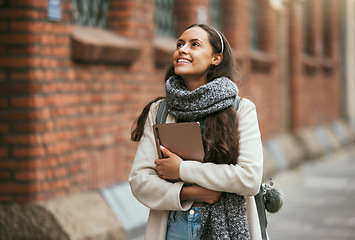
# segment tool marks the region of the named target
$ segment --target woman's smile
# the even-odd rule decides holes
[[[177,64],[187,64],[191,63],[191,60],[184,58],[178,58],[177,60]]]

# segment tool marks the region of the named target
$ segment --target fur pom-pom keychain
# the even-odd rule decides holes
[[[283,196],[281,192],[277,189],[273,187],[274,183],[272,178],[270,178],[269,183],[262,183],[263,187],[263,198],[266,210],[271,213],[275,213],[279,211],[281,208],[283,204]]]

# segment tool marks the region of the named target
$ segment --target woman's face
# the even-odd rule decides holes
[[[188,29],[182,34],[177,42],[177,48],[173,55],[175,73],[183,78],[186,86],[190,91],[206,83],[207,81],[207,72],[209,68],[212,64],[217,65],[220,61],[221,54],[214,54],[212,47],[209,41],[208,34],[205,30],[199,27],[195,27]]]

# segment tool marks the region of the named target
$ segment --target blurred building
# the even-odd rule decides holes
[[[335,148],[336,143],[319,140],[318,148],[312,151],[314,140],[323,136],[343,140],[344,145],[350,138],[347,134],[355,117],[355,80],[354,63],[355,59],[354,18],[355,4],[354,0],[176,0],[40,0],[0,0],[0,203],[21,203],[35,202],[48,208],[73,238],[80,239],[79,226],[72,228],[68,226],[82,203],[87,205],[87,211],[92,213],[89,222],[95,221],[95,213],[109,211],[103,202],[109,201],[99,195],[114,186],[126,182],[137,146],[130,141],[130,129],[145,104],[156,97],[164,95],[164,75],[174,50],[176,39],[186,27],[195,22],[211,24],[220,30],[229,41],[235,53],[242,79],[239,84],[242,97],[250,98],[256,105],[266,154],[265,175],[296,164],[301,159]],[[71,213],[69,221],[55,206],[60,206],[65,202]],[[81,225],[83,234],[96,236],[89,223],[87,228]],[[116,232],[125,231],[113,225],[108,231]],[[95,225],[98,230],[103,222],[98,220]]]

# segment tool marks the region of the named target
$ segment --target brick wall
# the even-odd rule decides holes
[[[37,201],[104,186],[127,180],[137,145],[129,140],[131,126],[144,105],[150,100],[164,94],[163,77],[166,63],[156,63],[161,59],[170,58],[174,44],[166,40],[156,41],[154,34],[154,0],[131,0],[111,1],[108,17],[108,26],[110,30],[129,42],[128,46],[137,56],[132,60],[128,54],[121,54],[125,47],[118,41],[116,49],[111,46],[87,46],[87,56],[91,57],[98,52],[117,60],[112,62],[86,61],[83,53],[80,60],[73,60],[72,54],[76,51],[72,42],[75,29],[71,23],[71,0],[62,0],[63,19],[58,23],[46,20],[47,1],[19,0],[0,0],[0,202],[18,202]],[[265,0],[260,0],[264,9],[262,13],[263,25],[262,52],[249,51],[248,5],[246,0],[223,0],[223,31],[236,53],[242,75],[241,94],[256,103],[263,139],[267,138],[284,131],[280,126],[282,114],[279,57],[279,13]],[[305,72],[305,62],[301,53],[301,20],[295,10],[300,5],[299,1],[290,1],[287,6],[290,13],[290,64],[292,71],[290,91],[292,98],[292,129],[311,126],[339,118],[340,114],[340,92],[339,63],[337,59],[338,33],[334,24],[334,59],[330,65],[318,65],[316,72],[311,74]],[[178,0],[185,3],[177,5],[175,11],[178,22],[176,32],[180,33],[187,26],[197,20],[197,7],[209,5],[207,0],[192,1]],[[309,105],[310,100],[314,103],[315,108]],[[338,11],[334,8],[334,19]],[[329,95],[333,100],[329,104]]]
[[[40,200],[103,186],[126,180],[130,169],[136,145],[130,142],[130,128],[135,118],[146,102],[156,96],[163,94],[163,86],[160,72],[153,69],[153,50],[152,46],[153,28],[152,22],[154,6],[151,1],[137,1],[131,6],[129,1],[113,1],[111,10],[120,9],[123,18],[110,11],[111,27],[124,36],[130,37],[139,43],[141,51],[135,62],[129,65],[76,62],[71,59],[71,37],[73,30],[70,20],[71,0],[62,1],[63,18],[61,22],[51,22],[46,19],[47,1],[14,1],[3,1],[0,11],[0,143],[0,201],[9,201],[24,202],[30,200]]]
[[[291,80],[291,109],[292,107],[291,125],[294,130],[314,126],[333,121],[341,116],[342,103],[342,99],[340,63],[340,51],[339,47],[340,41],[340,35],[339,31],[340,21],[339,17],[340,11],[339,4],[334,1],[329,1],[329,12],[327,16],[330,20],[330,34],[329,38],[330,44],[330,56],[325,56],[322,47],[324,44],[322,38],[322,1],[316,0],[312,2],[311,23],[304,23],[302,18],[303,14],[302,7],[302,3],[295,1],[289,4],[289,9],[291,18],[290,35],[290,50]],[[304,24],[310,24],[311,41],[306,43],[302,40]],[[309,44],[313,55],[303,53],[304,44]]]

